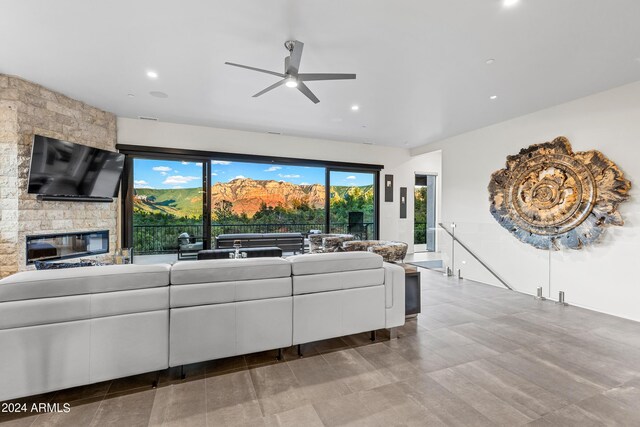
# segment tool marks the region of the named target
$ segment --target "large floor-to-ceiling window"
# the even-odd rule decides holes
[[[376,173],[344,170],[329,170],[330,201],[329,205],[330,233],[337,233],[354,234],[358,239],[367,240],[376,238]]]
[[[307,233],[313,230],[323,230],[325,222],[325,168],[316,167],[278,164],[212,160],[211,219],[213,235],[233,233],[281,233],[296,232]]]
[[[158,159],[136,158],[133,162],[133,184],[132,207],[133,244],[134,254],[156,254],[177,253],[181,245],[196,248],[199,243],[204,248],[204,229],[203,222],[204,214],[203,195],[203,162]]]
[[[127,155],[123,184],[123,245],[133,247],[136,255],[159,255],[194,254],[196,250],[214,247],[216,235],[234,233],[350,233],[361,239],[375,239],[378,234],[378,216],[377,183],[381,166],[317,161],[305,159],[276,158],[145,147],[120,146],[121,151]]]

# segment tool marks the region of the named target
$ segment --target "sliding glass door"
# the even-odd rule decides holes
[[[329,228],[331,233],[352,234],[359,240],[372,240],[377,238],[377,214],[376,210],[377,202],[377,173],[347,170],[333,170],[328,170],[329,192]]]
[[[285,233],[298,232],[306,234],[315,230],[323,231],[325,223],[325,168],[271,163],[260,163],[219,160],[213,159],[212,164],[211,213],[212,235],[244,233]]]
[[[257,233],[349,233],[360,239],[377,239],[379,208],[377,199],[379,172],[384,166],[222,153],[153,147],[125,146],[119,144],[118,149],[126,155],[121,197],[122,215],[122,247],[133,247],[136,263],[167,262],[184,258],[196,258],[198,250],[215,247],[215,237],[222,234]]]
[[[196,251],[204,248],[207,237],[203,224],[204,200],[204,181],[203,162],[175,160],[162,160],[135,158],[133,162],[133,184],[132,219],[134,256],[138,257],[152,255],[172,255],[165,260],[177,255],[193,256]],[[159,257],[149,258],[162,261]]]

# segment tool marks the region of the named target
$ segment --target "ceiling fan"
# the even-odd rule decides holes
[[[284,73],[280,73],[263,69],[248,66],[229,62],[224,64],[256,71],[281,77],[283,79],[276,83],[253,95],[253,97],[258,97],[284,84],[288,87],[292,88],[296,88],[316,104],[320,102],[318,98],[314,95],[304,82],[309,81],[355,79],[356,74],[339,74],[317,73],[299,73],[301,58],[304,44],[296,40],[289,40],[284,43],[285,48],[291,53],[285,60]]]

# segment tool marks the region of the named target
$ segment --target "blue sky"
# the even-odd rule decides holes
[[[212,160],[212,182],[227,182],[239,177],[251,178],[258,180],[269,180],[284,181],[302,185],[313,184],[324,184],[325,176],[325,169],[316,167],[294,166],[237,162],[220,161]],[[179,188],[196,188],[202,185],[202,163],[141,159],[134,159],[134,188],[174,189]],[[372,174],[365,174],[338,172],[331,172],[332,185],[370,185],[372,181]]]

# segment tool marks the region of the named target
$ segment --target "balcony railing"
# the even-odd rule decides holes
[[[178,236],[183,233],[187,233],[191,237],[203,238],[203,226],[199,224],[185,224],[183,225],[133,225],[134,254],[141,255],[175,253],[178,249]],[[319,230],[325,233],[325,223],[313,223],[261,224],[256,223],[252,224],[212,224],[212,237],[222,234],[263,233],[280,233],[299,232],[305,234],[312,230]],[[331,233],[343,234],[348,233],[349,223],[332,223],[329,228]],[[372,237],[373,223],[364,223],[364,228],[370,232],[364,238]]]

